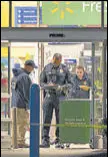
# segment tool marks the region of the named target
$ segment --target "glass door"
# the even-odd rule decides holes
[[[106,102],[107,98],[107,93],[106,95],[107,87],[107,69],[106,71],[107,64],[107,60],[106,41],[102,41],[104,42],[94,42],[93,45],[93,49],[92,47],[93,52],[92,54],[93,58],[93,62],[92,67],[93,71],[92,72],[92,87],[93,85],[92,91],[92,95],[93,111],[92,109],[93,115],[93,119],[92,124],[95,124],[97,127],[97,129],[92,130],[93,132],[93,139],[94,137],[93,143],[93,147],[98,147],[102,148],[104,147],[102,143],[103,135],[105,135],[105,130],[103,128],[99,129],[98,126],[101,125],[106,125],[106,121],[107,115],[106,116],[107,106]],[[99,142],[100,141],[102,142]]]
[[[10,136],[10,127],[11,123],[10,112],[10,103],[11,99],[10,90],[10,68],[11,70],[10,63],[10,53],[9,42],[7,41],[1,41],[1,136],[2,138],[0,139],[3,139],[8,136],[9,138]]]

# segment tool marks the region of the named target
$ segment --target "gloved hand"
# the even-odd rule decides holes
[[[62,86],[59,85],[57,88],[57,91],[62,91]]]
[[[60,84],[57,89],[58,90],[59,90],[63,91],[68,89],[69,88],[65,85],[60,86]]]
[[[90,87],[86,85],[81,85],[79,86],[82,90],[87,91],[91,88]]]
[[[64,93],[66,95],[67,95],[69,91],[68,92],[69,88],[67,85],[61,85],[63,86],[58,86],[57,90]]]

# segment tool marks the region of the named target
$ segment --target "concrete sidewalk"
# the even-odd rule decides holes
[[[97,150],[85,149],[81,148],[83,149],[79,148],[81,149],[72,148],[74,149],[69,148],[71,149],[57,149],[53,148],[43,149],[41,147],[40,152],[40,157],[107,157],[107,150]],[[2,149],[1,152],[1,157],[29,157],[29,149],[20,149],[12,150]]]

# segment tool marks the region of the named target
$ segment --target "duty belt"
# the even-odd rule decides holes
[[[50,94],[55,94],[53,95],[57,94],[56,90],[52,89],[50,90],[48,90],[47,93]]]

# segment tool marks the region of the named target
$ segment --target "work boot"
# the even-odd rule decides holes
[[[47,140],[43,140],[41,146],[40,144],[40,148],[49,148],[50,146],[49,141]]]

